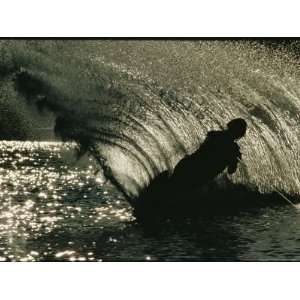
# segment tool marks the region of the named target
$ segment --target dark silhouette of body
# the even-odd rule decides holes
[[[193,153],[183,158],[176,166],[170,179],[173,185],[183,190],[187,188],[193,188],[201,186],[208,183],[221,173],[227,168],[228,174],[233,174],[237,169],[238,164],[242,157],[239,145],[235,142],[246,134],[247,124],[243,119],[239,118],[231,121],[227,124],[227,129],[220,131],[210,131],[202,145]]]
[[[239,146],[235,141],[245,136],[247,125],[243,119],[239,118],[231,121],[227,124],[227,129],[219,131],[209,131],[203,143],[194,153],[183,158],[176,166],[172,175],[166,171],[158,175],[141,193],[135,204],[135,214],[137,218],[147,222],[152,223],[154,218],[159,218],[159,214],[167,216],[171,213],[173,207],[179,214],[185,206],[188,206],[193,197],[189,197],[198,189],[211,183],[215,177],[216,177],[226,169],[229,174],[233,174],[237,169],[238,164],[242,157]]]

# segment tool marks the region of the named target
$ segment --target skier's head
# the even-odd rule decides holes
[[[245,120],[241,118],[238,118],[231,120],[227,125],[228,130],[231,135],[233,138],[234,139],[239,139],[243,137],[246,133],[247,128],[247,124]]]

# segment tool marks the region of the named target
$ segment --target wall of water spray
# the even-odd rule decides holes
[[[81,152],[89,150],[130,195],[136,195],[155,176],[164,170],[170,171],[183,156],[196,150],[209,130],[223,128],[231,118],[244,117],[250,126],[247,135],[241,142],[244,163],[231,180],[266,193],[275,189],[292,194],[300,194],[300,142],[299,138],[300,130],[299,119],[300,111],[299,62],[288,49],[275,50],[260,43],[241,41],[102,41],[0,41],[0,106],[9,108],[12,118],[18,116],[20,129],[35,127],[37,111],[42,114],[53,114],[55,131],[64,140],[76,140],[81,146]],[[1,109],[1,117],[6,113]]]

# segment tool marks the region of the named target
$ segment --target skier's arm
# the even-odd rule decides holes
[[[233,161],[229,164],[227,169],[228,173],[228,174],[232,175],[231,174],[235,173],[237,169],[238,161],[237,159],[233,159],[235,160]]]
[[[232,160],[229,164],[227,170],[229,174],[234,174],[236,172],[239,160],[241,160],[242,156],[241,152],[240,151],[238,146],[236,144],[236,147],[234,155]]]

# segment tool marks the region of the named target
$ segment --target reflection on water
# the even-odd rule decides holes
[[[1,142],[0,150],[0,261],[237,261],[300,260],[300,214],[289,206],[266,208],[226,215],[210,216],[179,222],[166,223],[153,233],[148,232],[135,222],[129,206],[113,188],[105,183],[99,174],[95,175],[95,167],[92,161],[87,158],[82,162],[76,163],[72,157],[73,144],[18,142]]]

